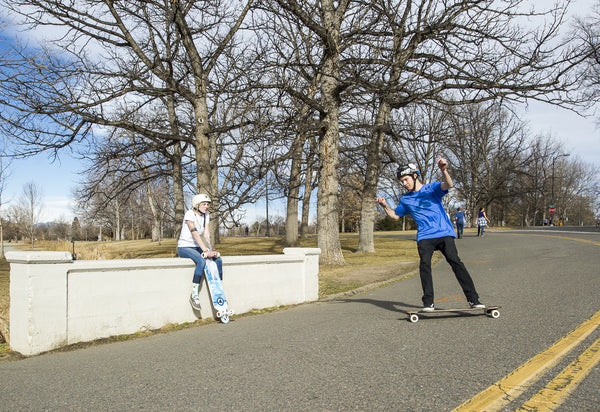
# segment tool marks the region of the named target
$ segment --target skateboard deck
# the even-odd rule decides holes
[[[216,312],[216,317],[223,323],[229,323],[229,316],[233,315],[233,311],[228,309],[228,304],[222,285],[221,279],[220,279],[216,262],[212,259],[206,257],[206,264],[204,270],[205,275],[213,308]]]
[[[420,314],[433,315],[441,313],[456,313],[458,314],[464,312],[481,312],[489,317],[494,318],[498,318],[500,314],[499,310],[500,306],[487,306],[483,308],[468,308],[446,309],[436,309],[433,311],[425,311],[421,310],[405,311],[409,317],[410,322],[414,323],[418,321],[420,317],[419,313]]]

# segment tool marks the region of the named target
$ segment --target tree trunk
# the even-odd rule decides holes
[[[338,53],[330,50],[333,56],[327,56],[324,65],[324,75],[321,89],[324,112],[321,123],[321,136],[319,148],[319,176],[317,214],[317,243],[321,251],[320,264],[334,264],[341,265],[346,264],[342,253],[339,235],[338,194],[339,180],[338,176],[339,134],[339,102],[337,93],[339,68]]]
[[[374,225],[376,206],[375,200],[379,177],[381,170],[382,155],[385,136],[385,128],[388,123],[391,110],[390,106],[387,102],[383,101],[380,106],[376,120],[371,143],[368,147],[367,160],[367,164],[363,192],[363,197],[361,207],[361,215],[359,225],[359,240],[357,252],[375,253],[374,240]]]
[[[213,247],[220,242],[220,229],[219,231],[221,217],[220,208],[221,201],[220,200],[218,165],[219,154],[217,148],[217,143],[216,134],[212,134],[209,139],[209,156],[210,178],[210,192],[213,199],[211,216],[210,234]]]
[[[300,234],[301,238],[307,238],[309,231],[310,203],[312,195],[313,185],[313,172],[314,170],[312,161],[315,157],[317,149],[316,139],[312,138],[310,140],[310,152],[307,161],[306,178],[304,188],[304,193],[302,201],[302,213],[301,232]]]
[[[174,238],[178,240],[181,230],[181,224],[183,221],[185,211],[183,185],[182,160],[182,149],[179,143],[174,146],[174,151],[171,162],[173,175],[172,174],[173,183],[172,181],[173,186],[175,229]]]
[[[183,152],[182,143],[178,141],[173,146],[172,153],[168,153],[168,156],[172,170],[172,181],[174,217],[174,228],[175,226],[174,238],[178,240],[181,230],[181,225],[185,212],[183,184],[183,171],[182,162]],[[167,108],[172,136],[179,136],[180,132],[178,125],[179,122],[177,116],[175,104],[175,96],[170,93],[167,103]],[[175,90],[174,80],[171,74],[168,78],[168,83],[171,88]]]
[[[301,132],[295,138],[291,148],[292,158],[289,183],[289,187],[287,199],[287,204],[285,228],[285,245],[288,247],[293,247],[298,245],[298,212],[299,196],[301,181],[303,145],[306,140],[306,135]]]
[[[115,211],[114,232],[114,240],[116,241],[120,241],[121,239],[121,225],[120,208],[119,201],[115,199]]]
[[[347,3],[339,3],[337,11],[333,0],[323,0],[321,9],[323,26],[325,30],[322,38],[324,47],[322,65],[321,96],[322,110],[320,128],[319,157],[319,177],[317,211],[317,245],[321,249],[320,264],[345,264],[340,242],[338,209],[339,191],[338,167],[339,161],[339,132],[340,82],[340,28]]]
[[[195,108],[196,121],[195,150],[197,187],[197,193],[203,193],[207,194],[212,198],[217,193],[213,193],[211,182],[210,159],[209,141],[207,128],[203,125],[208,122],[202,119],[207,118],[207,109],[205,104],[198,103]]]
[[[148,199],[148,203],[153,217],[153,222],[151,232],[151,242],[160,242],[160,230],[162,223],[160,215],[161,212],[157,209],[154,199],[148,184],[147,183],[146,187]],[[134,234],[132,229],[132,240]],[[132,227],[133,230],[133,224]]]

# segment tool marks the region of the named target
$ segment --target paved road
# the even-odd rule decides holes
[[[471,236],[458,241],[461,256],[472,273],[484,303],[501,305],[502,317],[468,316],[423,319],[412,325],[403,311],[420,306],[420,285],[418,276],[347,299],[309,304],[263,315],[233,319],[228,325],[214,324],[126,342],[108,344],[70,352],[48,354],[14,362],[0,362],[0,410],[245,410],[370,410],[451,411],[556,342],[600,310],[598,295],[600,288],[600,236],[596,234],[532,234],[516,233],[488,233],[483,239]],[[600,371],[597,365],[558,410],[600,410]],[[437,307],[465,306],[447,263],[441,261],[434,269]],[[583,350],[600,337],[600,330],[594,330],[590,336],[507,408],[513,411],[540,389]]]

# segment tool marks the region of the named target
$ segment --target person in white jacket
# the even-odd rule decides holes
[[[210,216],[208,212],[211,202],[210,196],[204,194],[196,194],[192,200],[192,208],[185,213],[182,225],[181,233],[177,243],[178,251],[178,255],[183,258],[190,258],[197,264],[193,276],[192,291],[190,297],[190,302],[193,308],[199,311],[200,309],[199,290],[206,263],[206,258],[210,258],[214,259],[217,265],[220,278],[223,279],[222,262],[220,255],[217,251],[212,250],[209,230]]]

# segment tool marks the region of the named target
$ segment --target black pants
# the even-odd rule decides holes
[[[423,292],[422,298],[424,306],[429,306],[434,303],[434,296],[433,283],[431,269],[431,263],[433,252],[439,249],[450,265],[466,297],[469,302],[478,302],[479,298],[472,279],[465,266],[459,258],[453,236],[446,237],[430,239],[423,239],[418,242],[418,250],[420,258],[420,275]]]

